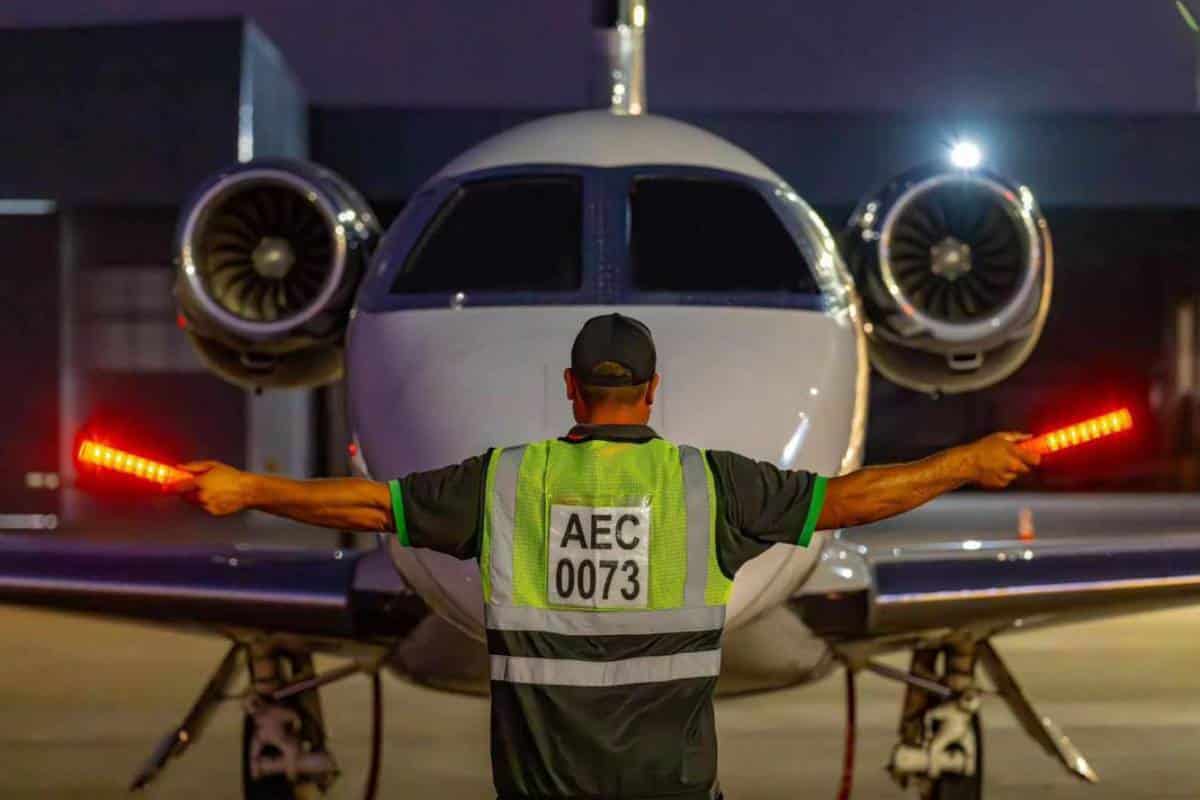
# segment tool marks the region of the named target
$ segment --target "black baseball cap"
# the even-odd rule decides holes
[[[586,385],[601,386],[639,385],[648,382],[656,371],[656,350],[650,331],[646,325],[636,319],[616,313],[590,318],[582,327],[573,344],[571,356],[571,369],[578,381]],[[596,375],[593,371],[596,365],[611,361],[629,368],[631,376]]]

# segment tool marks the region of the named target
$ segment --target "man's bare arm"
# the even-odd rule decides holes
[[[997,433],[973,443],[949,449],[915,462],[866,468],[828,480],[824,503],[817,525],[817,529],[832,529],[867,524],[911,510],[942,494],[972,482],[993,489],[1003,488],[1039,463],[1040,456],[1021,450],[1017,445],[1029,435],[1014,433]]]
[[[194,462],[180,467],[193,475],[191,479],[172,488],[213,515],[221,516],[252,509],[314,525],[342,530],[373,531],[389,531],[393,527],[390,491],[386,484],[359,478],[297,480],[244,472],[217,462]]]

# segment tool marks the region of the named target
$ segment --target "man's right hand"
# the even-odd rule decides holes
[[[1021,449],[1019,444],[1032,438],[1029,434],[1013,432],[999,432],[991,435],[965,446],[964,450],[970,460],[973,474],[972,481],[985,488],[994,489],[1003,489],[1019,476],[1025,474],[1040,463],[1041,455]]]
[[[829,480],[826,486],[825,501],[817,526],[820,530],[866,524],[906,512],[967,483],[976,483],[988,489],[1002,489],[1040,462],[1040,455],[1022,450],[1019,445],[1032,437],[1025,433],[1001,432],[971,443],[954,447],[915,462],[864,468]]]

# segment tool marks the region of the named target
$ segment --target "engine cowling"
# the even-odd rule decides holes
[[[207,367],[224,379],[247,388],[289,388],[317,386],[339,379],[342,373],[344,335],[354,295],[380,231],[378,221],[364,199],[344,179],[316,164],[287,160],[257,160],[229,168],[207,179],[180,213],[176,239],[178,262],[176,296],[189,340]]]
[[[1038,341],[1050,304],[1054,274],[1050,232],[1030,190],[983,170],[948,170],[926,167],[901,175],[859,204],[842,236],[843,252],[860,291],[869,323],[866,327],[872,363],[888,380],[915,390],[933,393],[956,393],[979,390],[1004,379],[1024,363]]]

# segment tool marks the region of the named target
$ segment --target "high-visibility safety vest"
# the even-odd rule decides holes
[[[724,575],[716,557],[714,482],[703,451],[653,438],[641,443],[591,440],[576,442],[550,440],[493,452],[488,468],[482,544],[480,554],[492,683],[493,765],[496,786],[504,800],[523,798],[710,798],[716,795],[716,752],[712,697],[720,666],[720,640],[732,581]]]

